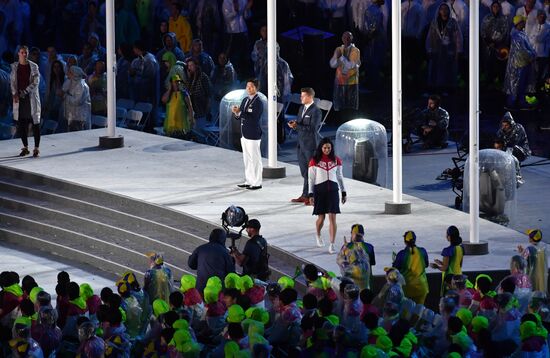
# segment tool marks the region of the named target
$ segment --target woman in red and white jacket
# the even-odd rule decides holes
[[[321,237],[321,230],[323,226],[326,214],[328,214],[329,220],[329,236],[330,242],[328,251],[332,254],[335,253],[334,245],[337,228],[336,221],[336,214],[340,213],[339,202],[339,189],[342,193],[341,201],[343,205],[346,201],[346,193],[343,182],[342,167],[342,162],[340,158],[335,156],[333,144],[329,138],[323,138],[320,142],[314,156],[309,163],[308,175],[309,187],[309,197],[310,203],[314,205],[313,215],[318,215],[316,222],[316,234],[317,246],[323,247],[324,243]]]

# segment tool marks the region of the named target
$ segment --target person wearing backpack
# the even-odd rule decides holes
[[[245,245],[243,252],[241,254],[236,247],[232,249],[231,254],[234,258],[237,264],[243,268],[242,273],[244,275],[249,275],[252,277],[265,281],[269,278],[270,272],[268,263],[269,257],[267,242],[260,234],[261,223],[256,219],[252,219],[248,221],[246,229],[249,238]]]

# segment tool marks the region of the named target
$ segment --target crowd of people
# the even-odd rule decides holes
[[[254,251],[266,249],[267,241],[259,235],[259,220],[251,219],[247,226],[249,238],[243,252],[226,249],[226,231],[218,228],[212,231],[209,243],[197,248],[189,260],[189,266],[197,271],[197,277],[186,273],[176,282],[160,253],[148,252],[149,264],[141,285],[135,273],[126,271],[112,286],[94,290],[89,284],[73,282],[66,271],[58,274],[53,303],[53,292],[46,292],[32,276],[19,277],[16,272],[4,271],[0,276],[0,355],[7,357],[285,357],[335,356],[344,357],[549,357],[550,303],[547,298],[548,261],[540,230],[528,230],[529,243],[528,247],[518,246],[518,254],[510,259],[510,274],[497,283],[486,273],[469,278],[462,272],[463,249],[458,228],[450,226],[446,234],[449,245],[430,266],[443,272],[440,294],[439,307],[428,308],[424,305],[429,289],[426,269],[430,263],[426,250],[418,246],[416,234],[410,230],[403,235],[404,248],[395,255],[390,267],[386,268],[385,283],[381,288],[374,288],[371,266],[376,264],[374,246],[365,241],[365,231],[362,225],[354,224],[351,229],[351,242],[344,241],[337,258],[341,275],[323,271],[312,264],[303,265],[293,277],[283,276],[274,281],[269,280],[269,274],[250,258],[258,256]],[[235,267],[243,267],[242,274],[236,273]]]
[[[154,132],[155,127],[163,126],[165,135],[189,139],[191,129],[212,119],[217,102],[229,91],[240,87],[239,81],[254,76],[259,80],[259,91],[265,93],[267,88],[267,30],[265,24],[265,4],[248,0],[152,1],[116,0],[117,98],[152,103],[153,109],[145,124],[145,131]],[[42,121],[49,119],[59,123],[58,131],[90,128],[90,115],[106,115],[107,88],[105,71],[106,51],[102,44],[105,38],[105,2],[96,0],[46,1],[2,0],[0,4],[2,69],[8,72],[21,44],[29,45],[29,60],[37,64],[40,72],[39,90]],[[547,21],[549,4],[540,0],[521,0],[511,3],[505,0],[480,2],[482,85],[499,86],[508,95],[506,106],[511,109],[536,107],[537,101],[544,102],[550,92],[549,64],[550,26]],[[359,84],[372,91],[380,90],[384,63],[389,51],[388,41],[389,3],[379,0],[322,1],[299,0],[286,4],[298,23],[317,27],[342,37],[342,45],[336,48],[332,57],[321,61],[335,70],[332,101],[334,110],[340,111],[342,119],[348,118],[346,111],[356,112],[359,108]],[[434,1],[406,0],[401,5],[404,68],[406,81],[414,86],[425,84],[423,90],[444,95],[453,91],[466,77],[464,68],[468,38],[468,5],[464,0]],[[278,96],[281,102],[288,101],[293,85],[293,75],[288,63],[277,54]],[[424,59],[427,66],[427,75],[422,71]]]

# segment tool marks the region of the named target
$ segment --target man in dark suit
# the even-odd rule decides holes
[[[246,89],[248,96],[242,100],[240,107],[233,106],[232,111],[235,119],[241,120],[241,130],[242,134],[241,141],[245,171],[245,182],[237,186],[239,187],[253,190],[262,189],[262,172],[263,170],[260,146],[262,133],[260,122],[263,111],[263,105],[258,95],[257,91],[259,87],[259,83],[257,79],[248,79],[246,85]]]
[[[298,198],[290,200],[292,202],[301,203],[302,202],[306,205],[310,205],[308,198],[308,163],[313,156],[320,138],[319,130],[322,118],[321,111],[314,102],[315,91],[311,87],[301,88],[301,101],[302,105],[299,109],[296,120],[289,121],[288,126],[297,131],[298,135],[297,148],[297,156],[301,174],[304,179],[302,194]]]

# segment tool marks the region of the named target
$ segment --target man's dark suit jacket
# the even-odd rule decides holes
[[[252,100],[249,100],[249,96],[246,96],[242,101],[240,107],[240,116],[235,118],[241,120],[241,129],[242,135],[245,139],[254,140],[260,140],[262,136],[261,122],[260,124],[263,111],[263,104],[260,99],[258,95],[255,95]]]

